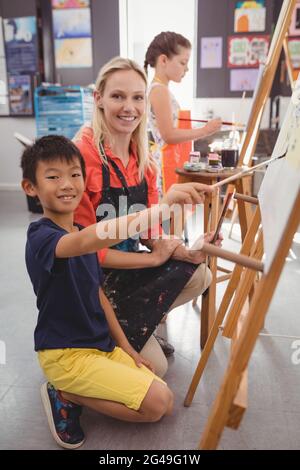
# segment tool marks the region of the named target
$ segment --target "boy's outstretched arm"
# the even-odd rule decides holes
[[[158,221],[162,221],[169,218],[171,214],[166,214],[165,207],[174,204],[198,204],[204,202],[205,193],[213,192],[213,187],[199,183],[184,183],[172,185],[159,204],[155,206],[136,213],[120,217],[120,218],[103,221],[92,225],[80,231],[70,233],[61,237],[56,247],[55,255],[59,258],[66,258],[95,252],[101,249],[112,246],[137,234],[145,231],[145,227],[149,228],[156,225]]]
[[[100,302],[105,314],[109,327],[111,335],[115,341],[117,345],[133,358],[137,366],[142,367],[140,366],[144,365],[154,372],[153,365],[149,361],[140,356],[138,352],[131,346],[118,321],[114,311],[108,299],[101,288],[99,290],[99,296]]]

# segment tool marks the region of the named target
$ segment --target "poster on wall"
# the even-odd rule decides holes
[[[255,87],[257,81],[259,69],[234,69],[230,71],[230,91],[254,91]]]
[[[10,110],[10,114],[15,116],[18,115],[33,115],[33,109],[32,94],[31,75],[9,75],[8,81],[9,103]]]
[[[222,68],[222,37],[201,37],[201,58],[200,67],[203,69],[218,68]]]
[[[228,39],[228,68],[237,67],[258,67],[260,62],[261,63],[265,62],[268,53],[269,45],[269,35],[258,35],[254,36],[230,36]]]
[[[291,20],[291,24],[289,30],[289,34],[292,35],[300,35],[300,2],[298,1],[293,12]]]
[[[55,51],[55,62],[57,68],[75,68],[92,67],[92,49],[91,26],[90,8],[80,8],[78,9],[53,9],[53,28]]]
[[[4,44],[3,36],[2,19],[0,16],[0,115],[8,115],[9,113],[8,99],[7,82],[6,64]]]
[[[5,57],[4,40],[3,35],[2,18],[0,15],[0,57]]]
[[[265,0],[257,0],[255,1],[239,1],[236,3],[234,17],[234,32],[264,32],[266,27],[266,15]]]
[[[38,70],[37,51],[37,31],[36,18],[32,16],[30,17],[25,17],[4,19],[4,34],[7,68],[8,73],[14,74],[28,72],[34,73]]]
[[[52,8],[55,9],[78,8],[86,8],[90,6],[90,0],[52,0]]]
[[[300,69],[300,38],[296,39],[297,38],[289,38],[288,42],[288,46],[291,60],[293,68],[296,69]]]

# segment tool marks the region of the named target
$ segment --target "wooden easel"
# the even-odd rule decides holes
[[[276,71],[284,41],[288,30],[294,8],[297,0],[284,0],[271,43],[269,52],[260,82],[253,103],[248,121],[247,130],[241,149],[238,166],[246,164],[251,165],[259,133],[259,129],[265,104],[270,93],[271,88]],[[201,322],[203,322],[203,329],[201,326],[201,347],[203,348],[206,342],[210,329],[213,324],[216,312],[215,300],[216,298],[217,266],[216,260],[211,259],[210,267],[213,277],[211,285],[203,297],[201,311]],[[252,216],[251,205],[245,205],[239,198],[237,201],[241,228],[242,240],[245,238]],[[211,218],[211,230],[214,230],[218,215],[218,201],[215,199],[206,204],[204,208],[205,213],[204,222]],[[198,173],[190,173],[177,170],[180,175],[178,182],[195,181],[200,181]],[[240,194],[251,195],[251,176],[241,180],[241,186],[237,190]]]
[[[198,448],[205,449],[216,449],[223,430],[226,425],[230,424],[236,428],[240,421],[231,423],[231,419],[234,412],[234,403],[252,352],[261,328],[263,324],[276,287],[279,279],[295,233],[300,222],[300,191],[299,191],[292,210],[289,215],[288,222],[284,231],[275,257],[268,272],[262,276],[258,284],[253,297],[250,302],[249,311],[241,327],[237,338],[234,344],[231,352],[229,364],[224,376],[222,384],[213,405]]]
[[[248,121],[246,133],[240,153],[238,165],[241,166],[246,164],[251,166],[252,159],[257,141],[259,128],[263,112],[267,99],[269,96],[280,57],[281,51],[287,34],[291,19],[297,0],[284,0],[272,39],[268,55],[266,61],[261,79],[257,91]]]
[[[225,425],[237,430],[247,406],[247,365],[257,338],[262,326],[275,289],[277,284],[296,231],[300,221],[300,190],[282,237],[277,254],[273,261],[269,272],[261,277],[257,284],[254,295],[250,301],[249,310],[244,319],[241,320],[242,309],[251,291],[257,272],[263,272],[263,265],[261,261],[263,253],[263,245],[260,224],[261,220],[259,207],[257,206],[248,232],[239,255],[231,253],[216,247],[204,244],[203,250],[211,256],[219,256],[237,263],[235,267],[220,306],[185,399],[185,407],[190,405],[204,370],[230,303],[233,299],[222,334],[233,339],[229,363],[223,382],[213,406],[198,448],[205,449],[215,449]]]
[[[220,390],[207,423],[200,446],[204,449],[211,449],[216,447],[221,433],[225,425],[237,429],[247,405],[246,401],[247,375],[246,367],[265,317],[295,233],[300,222],[300,143],[299,132],[300,128],[298,107],[299,103],[300,78],[299,78],[277,141],[268,170],[259,193],[260,208],[257,201],[244,195],[236,195],[236,197],[257,205],[250,227],[239,255],[233,254],[216,247],[204,244],[202,250],[212,256],[219,256],[237,263],[234,269],[214,323],[185,400],[185,406],[190,405],[218,333],[219,328],[231,303],[230,308],[223,331],[223,335],[233,339],[229,364]],[[261,261],[263,251],[262,231],[259,227],[261,220],[260,211],[262,211],[266,241],[266,266],[264,270]],[[263,276],[256,283],[255,293],[251,296],[256,274],[255,270],[264,272]],[[242,310],[249,295],[249,310],[243,319]],[[248,267],[242,273],[242,266]],[[274,185],[278,190],[273,194]],[[270,204],[271,198],[275,202]]]

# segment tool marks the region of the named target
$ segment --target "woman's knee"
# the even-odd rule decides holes
[[[198,266],[198,267],[191,278],[187,285],[189,289],[191,289],[195,291],[195,296],[202,294],[210,285],[212,280],[212,274],[209,268],[203,263]]]
[[[140,353],[143,357],[151,362],[154,367],[154,371],[156,375],[162,378],[166,374],[168,367],[168,362],[158,342],[152,334],[146,343]]]
[[[163,416],[171,414],[173,406],[173,394],[171,390],[164,384],[155,380],[154,380],[151,385],[140,407],[139,411],[144,417],[145,421],[151,422],[155,422],[160,420]]]

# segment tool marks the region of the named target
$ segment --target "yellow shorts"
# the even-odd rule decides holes
[[[134,410],[138,410],[142,402],[146,395],[151,384],[154,379],[164,383],[166,383],[144,366],[140,368],[136,365],[133,359],[118,346],[111,352],[105,352],[95,349],[68,348],[64,349],[50,349],[39,351],[38,356],[40,364],[47,378],[54,387],[60,390],[82,396],[96,398],[121,403]]]

